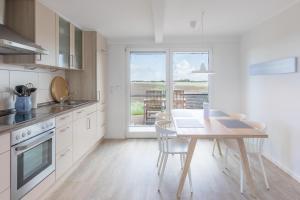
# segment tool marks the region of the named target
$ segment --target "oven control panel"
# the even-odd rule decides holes
[[[44,132],[52,129],[55,128],[55,119],[53,118],[51,119],[37,123],[33,125],[26,127],[20,129],[12,132],[11,137],[11,144],[12,146],[19,143],[29,139]]]

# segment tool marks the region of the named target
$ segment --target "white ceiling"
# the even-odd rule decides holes
[[[174,36],[196,36],[201,34],[201,28],[194,30],[189,26],[190,20],[195,20],[199,22],[199,28],[201,23],[201,11],[205,11],[205,35],[211,35],[215,36],[224,35],[239,35],[250,29],[254,26],[278,14],[284,10],[300,1],[298,0],[40,0],[53,9],[84,29],[88,29],[101,31],[105,36],[112,39],[117,38],[132,38],[155,37],[157,42],[161,42],[163,37]]]

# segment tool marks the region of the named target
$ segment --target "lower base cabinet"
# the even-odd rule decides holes
[[[0,193],[0,200],[10,200],[10,189],[9,188],[4,191]]]
[[[58,179],[64,175],[67,171],[67,170],[71,168],[73,163],[73,157],[72,146],[69,146],[69,147],[61,152],[56,154],[56,179]]]
[[[94,105],[89,107],[82,111],[80,118],[76,117],[78,118],[73,122],[73,160],[74,162],[80,159],[92,146],[98,142],[96,135],[97,131],[97,117],[96,108]]]
[[[7,151],[7,152],[0,154],[0,193],[1,193],[6,190],[9,189],[10,185],[10,151]]]
[[[84,154],[85,150],[87,149],[85,140],[86,141],[87,140],[86,135],[86,129],[87,123],[85,118],[81,118],[73,122],[73,158],[74,162],[75,162],[81,158]]]

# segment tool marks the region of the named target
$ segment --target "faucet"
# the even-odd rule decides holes
[[[60,103],[60,105],[64,105],[65,101],[69,99],[71,96],[72,95],[67,95],[69,96],[61,97],[59,101]]]

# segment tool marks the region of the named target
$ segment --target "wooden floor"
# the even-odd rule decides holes
[[[171,157],[167,165],[165,176],[161,193],[157,193],[158,180],[156,164],[157,154],[157,141],[149,139],[129,139],[131,140],[113,141],[111,140],[105,141],[92,153],[88,156],[75,172],[71,175],[61,187],[50,196],[49,200],[145,200],[172,200],[176,199],[176,192],[179,180],[180,172],[180,162],[178,156]],[[194,193],[191,196],[188,184],[185,184],[181,199],[210,200],[218,200],[253,199],[251,195],[247,192],[247,187],[244,195],[239,194],[239,177],[238,162],[233,158],[229,159],[230,165],[230,174],[223,173],[221,159],[219,156],[213,157],[211,155],[212,142],[208,141],[200,141],[197,145],[191,167]],[[271,189],[268,192],[265,188],[262,176],[258,170],[254,170],[255,181],[258,191],[259,199],[266,200],[295,200],[300,199],[300,184],[269,162],[265,160],[266,167]]]

